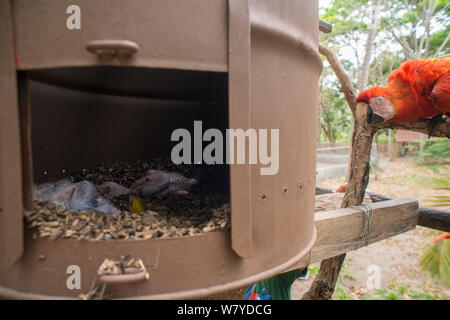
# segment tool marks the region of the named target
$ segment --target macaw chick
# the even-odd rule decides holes
[[[143,200],[138,196],[130,192],[130,189],[124,187],[112,181],[108,181],[104,183],[96,186],[97,191],[103,195],[107,198],[110,199],[124,195],[128,195],[129,205],[129,211],[135,213],[139,213],[145,210],[145,204]]]
[[[34,184],[33,187],[33,200],[41,202],[51,202],[58,206],[62,207],[65,209],[69,209],[69,203],[70,197],[65,196],[60,192],[73,183],[67,179],[62,179],[55,182],[39,184],[40,185]]]
[[[439,59],[417,59],[406,61],[397,69],[392,72],[385,87],[376,86],[364,91],[360,93],[356,99],[356,103],[364,103],[368,105],[366,120],[368,124],[375,124],[383,122],[409,122],[432,117],[436,119],[442,118],[442,115],[450,116],[450,57]]]
[[[77,183],[73,183],[69,180],[65,179],[50,183],[46,183],[39,185],[34,185],[33,192],[34,200],[42,202],[49,202],[65,209],[71,209],[79,211],[83,210],[89,212],[96,210],[102,212],[119,214],[121,211],[116,208],[105,198],[97,193],[97,191],[94,185],[88,181],[82,181]]]
[[[80,182],[72,184],[62,191],[67,193],[65,194],[69,194],[72,192],[69,203],[70,207],[75,210],[80,211],[84,211],[88,212],[99,211],[107,214],[112,213],[116,214],[120,214],[120,210],[116,208],[105,198],[101,195],[98,194],[96,188],[91,182],[85,180]]]
[[[119,184],[111,181],[108,181],[96,186],[97,191],[104,196],[109,199],[111,199],[119,196],[128,194],[131,191],[127,188],[126,188]]]
[[[197,180],[193,178],[187,178],[179,173],[156,170],[149,170],[143,178],[137,180],[130,188],[133,193],[146,197],[157,196],[164,196],[170,194],[187,195],[192,185],[196,184]]]

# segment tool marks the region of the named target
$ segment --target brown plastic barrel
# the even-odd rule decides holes
[[[67,15],[59,16],[72,1],[13,0],[6,17],[15,23],[16,69],[28,72],[36,81],[29,84],[33,122],[33,161],[36,181],[45,179],[40,174],[43,168],[58,171],[62,168],[76,169],[103,159],[106,152],[113,158],[149,158],[169,152],[157,135],[140,138],[131,124],[127,129],[134,138],[115,136],[116,149],[102,142],[121,124],[117,119],[121,116],[132,118],[137,129],[147,120],[156,132],[169,132],[174,128],[192,125],[193,120],[200,118],[212,126],[236,128],[279,129],[279,172],[274,175],[260,175],[261,165],[230,165],[230,184],[232,215],[231,230],[213,232],[195,236],[165,239],[88,241],[33,239],[30,230],[25,230],[23,254],[15,263],[6,263],[8,251],[0,251],[3,256],[0,277],[0,296],[12,298],[76,297],[89,289],[98,267],[104,260],[128,254],[141,259],[150,275],[149,279],[133,283],[107,286],[116,298],[168,299],[201,297],[244,286],[280,273],[306,255],[314,244],[315,236],[313,217],[315,185],[315,158],[317,123],[317,99],[318,79],[322,66],[318,51],[318,1],[214,0],[180,0],[177,8],[162,0],[109,1],[107,5],[101,0],[79,1],[86,23],[82,27],[82,32],[63,30]],[[182,78],[194,85],[184,91],[174,85],[152,90],[123,85],[120,78],[86,87],[82,70],[96,74],[96,67],[117,68],[131,77],[167,77]],[[59,140],[70,140],[72,150],[83,150],[86,140],[78,139],[72,128],[85,130],[97,152],[88,158],[55,156],[56,152],[65,153],[48,131],[57,132]],[[16,208],[18,199],[1,197],[1,204],[12,211],[2,217],[0,226],[22,227],[17,219],[8,218],[23,214]],[[125,50],[125,54],[114,57],[97,57],[95,52],[103,39]],[[68,277],[67,268],[72,265],[79,266],[81,271],[81,289],[69,290],[66,283]],[[101,121],[106,132],[99,132],[89,118],[89,106],[97,108],[96,112],[110,114]],[[205,86],[204,74],[214,83],[213,88],[228,87],[221,93],[206,97],[195,86]],[[51,114],[64,115],[67,122],[56,121]],[[20,241],[12,241],[14,251],[20,252]],[[7,246],[8,238],[3,235],[0,239],[2,248]],[[150,142],[155,151],[139,147]],[[102,23],[92,23],[99,14],[102,18]],[[120,89],[121,97],[110,94]],[[54,37],[43,36],[52,30]],[[20,181],[11,181],[20,186]]]

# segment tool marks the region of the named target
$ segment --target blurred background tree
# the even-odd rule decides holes
[[[358,92],[374,85],[384,85],[392,70],[398,68],[402,62],[408,59],[434,57],[450,54],[450,0],[399,0],[395,1],[381,0],[332,0],[330,1],[321,1],[320,18],[333,25],[333,32],[329,34],[320,33],[321,42],[334,50],[337,54],[354,83],[355,88]],[[320,86],[319,126],[321,129],[320,140],[332,143],[349,141],[352,123],[352,118],[350,112],[343,99],[343,95],[339,93],[340,86],[328,64],[324,59],[324,69]]]

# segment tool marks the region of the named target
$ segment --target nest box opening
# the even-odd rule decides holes
[[[185,236],[229,228],[230,222],[230,181],[228,164],[213,165],[194,162],[195,145],[199,139],[197,129],[200,124],[202,132],[210,128],[218,129],[225,134],[228,124],[227,73],[108,66],[43,69],[28,71],[28,75],[20,74],[19,81],[27,81],[27,85],[19,86],[23,92],[19,93],[29,105],[32,123],[31,130],[31,150],[33,185],[25,183],[25,195],[34,194],[34,208],[27,218],[40,237],[101,240],[118,239],[140,239]],[[186,193],[157,194],[147,197],[137,194],[143,206],[137,213],[130,196],[133,191],[107,200],[122,214],[89,213],[91,210],[74,210],[70,202],[69,207],[61,208],[48,197],[62,188],[56,186],[64,179],[72,183],[88,181],[97,187],[110,180],[128,189],[139,179],[145,177],[148,170],[160,170],[166,172],[175,172],[195,182]],[[181,141],[172,141],[172,134],[177,128],[189,131],[191,138],[191,164],[174,164],[171,158],[172,150]]]

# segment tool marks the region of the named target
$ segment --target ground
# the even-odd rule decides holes
[[[333,299],[450,299],[450,287],[439,283],[426,272],[420,270],[420,259],[424,246],[431,241],[431,230],[423,227],[417,227],[415,230],[387,239],[358,250],[348,253],[336,289]],[[448,195],[448,190],[435,190],[432,181],[433,177],[450,179],[450,164],[439,164],[423,165],[413,158],[397,158],[383,164],[377,169],[372,169],[368,189],[372,191],[390,196],[394,198],[407,197],[417,199],[421,206],[436,206],[431,197],[439,195]],[[292,299],[300,299],[302,295],[309,287],[319,268],[319,264],[310,265],[308,280],[298,279],[292,287]],[[378,266],[380,271],[380,290],[367,289],[368,269],[372,265]],[[318,185],[335,188],[344,182],[343,178],[323,181]]]

